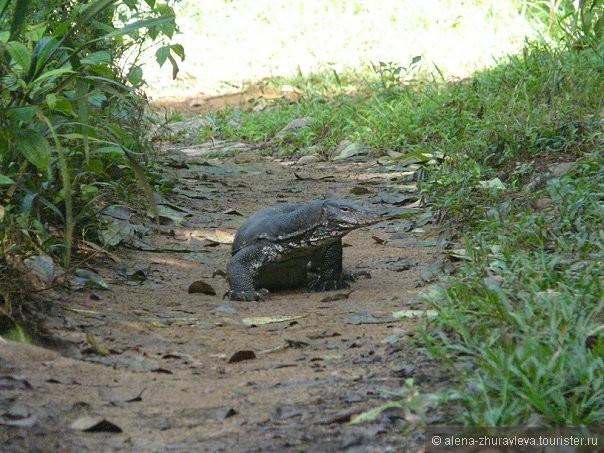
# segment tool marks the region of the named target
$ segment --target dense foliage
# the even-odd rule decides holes
[[[156,54],[159,64],[169,60],[177,71],[175,56],[184,57],[182,46],[166,43],[176,31],[175,18],[171,6],[150,0],[144,2],[108,0],[77,1],[1,0],[0,5],[0,219],[2,229],[1,246],[3,259],[17,251],[22,245],[62,257],[65,266],[69,268],[74,237],[93,234],[95,214],[101,201],[123,182],[124,164],[128,164],[139,178],[145,177],[139,162],[147,150],[144,120],[144,100],[139,90],[143,83],[143,72],[137,61],[144,44],[154,40],[161,44]]]

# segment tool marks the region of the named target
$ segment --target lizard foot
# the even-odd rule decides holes
[[[316,292],[343,289],[350,287],[348,282],[353,282],[357,280],[357,278],[362,276],[367,278],[371,278],[371,274],[367,271],[356,271],[352,272],[344,271],[338,278],[332,279],[327,279],[319,277],[309,283],[308,288],[309,291]]]
[[[309,283],[308,290],[314,292],[318,292],[332,290],[348,288],[349,286],[347,279],[342,276],[340,278],[334,279],[325,279],[319,278]]]
[[[227,291],[223,296],[223,299],[227,297],[231,300],[236,301],[266,301],[270,296],[270,292],[266,289],[262,288],[257,290],[242,290],[238,291],[232,290]]]
[[[342,278],[348,281],[355,281],[360,277],[364,277],[370,279],[372,278],[370,272],[368,271],[346,271],[342,273]]]

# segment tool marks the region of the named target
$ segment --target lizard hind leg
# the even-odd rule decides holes
[[[308,288],[311,291],[324,291],[334,289],[341,289],[349,287],[348,280],[342,266],[342,243],[340,238],[339,240],[323,248],[313,264],[314,269],[319,275],[309,283]]]

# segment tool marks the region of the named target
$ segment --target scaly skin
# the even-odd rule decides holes
[[[345,272],[342,267],[342,237],[352,230],[376,223],[381,219],[377,214],[348,201],[339,199],[315,200],[308,203],[278,205],[253,214],[240,228],[235,238],[232,249],[232,257],[228,266],[227,273],[230,289],[226,294],[231,300],[252,301],[265,300],[270,296],[269,290],[302,287],[306,286],[310,291],[320,291],[345,288],[359,275],[369,276],[367,272],[358,274]],[[317,275],[309,279],[309,272]]]

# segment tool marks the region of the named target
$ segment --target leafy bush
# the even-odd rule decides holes
[[[0,218],[4,232],[2,236],[3,255],[14,252],[16,244],[27,242],[36,249],[62,255],[65,267],[70,266],[74,234],[87,229],[101,200],[124,173],[121,167],[127,163],[139,177],[145,177],[138,160],[148,150],[144,122],[144,98],[138,90],[143,84],[143,74],[137,58],[144,43],[153,40],[163,43],[156,53],[159,64],[169,60],[177,72],[176,57],[184,57],[182,46],[165,42],[177,31],[173,10],[169,5],[147,0],[143,3],[131,0],[62,1],[58,0],[0,0],[0,184],[2,199]]]

